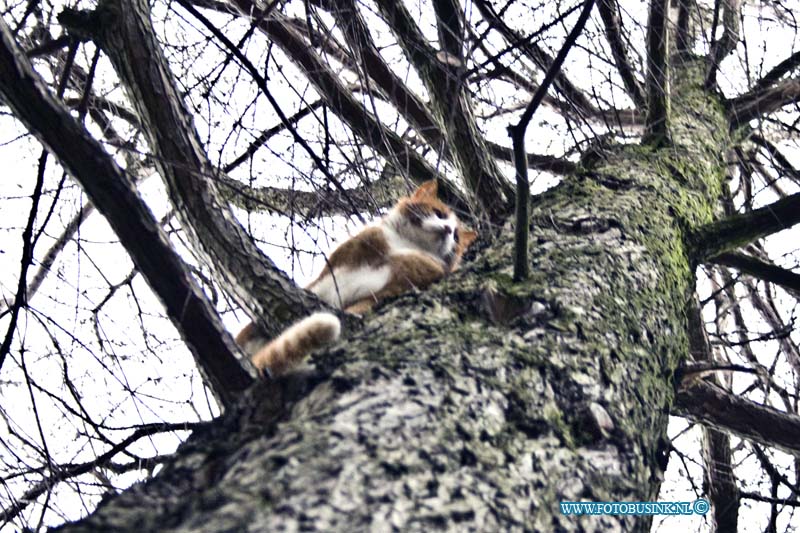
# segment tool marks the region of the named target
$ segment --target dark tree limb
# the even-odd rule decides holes
[[[464,30],[460,3],[453,0],[434,0],[433,5],[436,16],[437,27],[439,43],[443,51],[449,56],[446,60],[463,62],[463,44]]]
[[[789,454],[800,456],[800,417],[782,412],[768,406],[760,405],[736,395],[708,382],[699,380],[678,391],[672,410],[673,415],[685,417],[712,428],[732,433],[742,438],[780,449]]]
[[[776,284],[794,293],[800,299],[800,274],[785,269],[751,256],[740,253],[732,252],[728,252],[716,256],[711,259],[712,262],[731,267],[756,278]]]
[[[761,90],[766,89],[779,81],[783,76],[792,72],[800,66],[800,50],[782,61],[756,82],[753,88],[756,90]]]
[[[691,52],[694,39],[694,35],[692,31],[691,10],[696,4],[696,0],[679,0],[679,9],[676,34],[676,49],[681,53],[686,53]]]
[[[20,264],[20,270],[17,282],[17,290],[13,302],[10,306],[10,318],[6,334],[0,344],[0,369],[9,352],[16,328],[20,310],[28,304],[27,281],[27,272],[33,261],[33,251],[40,232],[35,236],[33,230],[40,204],[48,158],[48,151],[43,149],[39,158],[36,179],[31,197],[31,205],[25,227],[22,233],[22,250]],[[57,91],[57,98],[62,99],[68,83],[77,51],[78,43],[72,40],[64,65]],[[43,229],[46,225],[46,221],[41,224]],[[9,48],[13,52],[17,52],[13,48]]]
[[[800,221],[800,192],[745,214],[737,214],[699,228],[692,237],[695,249],[695,256],[698,261],[704,261],[724,253],[734,250],[759,239],[791,227]]]
[[[510,43],[518,43],[519,49],[529,57],[542,71],[546,72],[553,60],[547,52],[540,46],[529,41],[507,25],[489,2],[485,0],[475,0],[474,4],[489,24],[494,28]],[[603,112],[597,109],[582,90],[569,80],[564,72],[559,72],[554,85],[580,112],[587,116],[602,116]]]
[[[756,493],[748,492],[741,493],[741,499],[746,499],[778,505],[800,508],[800,501],[798,501],[794,498],[787,498],[789,499],[770,497],[764,496]]]
[[[637,108],[646,109],[646,100],[639,82],[634,73],[634,69],[629,60],[623,40],[618,12],[619,7],[616,0],[600,0],[597,5],[604,25],[605,31],[617,69],[622,79],[625,89]]]
[[[426,41],[416,22],[403,3],[392,0],[377,0],[377,4],[382,15],[387,21],[399,43],[425,85],[430,97],[430,105],[442,126],[442,132],[461,176],[476,202],[489,217],[496,220],[507,214],[513,191],[509,183],[504,179],[494,158],[490,156],[486,143],[475,119],[471,96],[463,75],[465,71],[463,62],[445,51],[443,56]],[[446,24],[453,24],[454,17],[447,12],[461,8],[453,5],[449,8],[440,3],[441,17],[449,20]],[[449,35],[457,30],[444,28],[440,33]],[[452,42],[447,46],[458,46]]]
[[[106,111],[128,122],[131,126],[136,128],[140,127],[139,120],[136,114],[122,106],[102,97],[98,97],[92,94],[88,98],[87,103],[90,108]],[[81,102],[82,98],[67,98],[64,103],[69,107],[77,107]]]
[[[288,324],[305,315],[308,308],[324,306],[314,296],[300,289],[264,255],[237,221],[219,192],[216,182],[219,172],[208,159],[193,125],[192,117],[184,105],[151,24],[148,3],[143,0],[108,0],[100,3],[94,12],[78,12],[66,10],[60,16],[61,22],[75,32],[90,32],[109,58],[131,96],[154,155],[154,162],[165,183],[178,220],[206,264],[216,271],[236,300],[267,334],[275,335]]]
[[[722,9],[722,14],[723,34],[719,40],[715,42],[709,56],[709,63],[706,75],[705,86],[708,90],[712,88],[716,85],[716,74],[720,64],[724,58],[734,50],[740,39],[740,22],[741,0],[723,0],[720,2]],[[712,32],[716,30],[716,28],[712,28]]]
[[[526,157],[528,168],[552,173],[561,175],[574,174],[578,169],[578,165],[566,159],[552,156],[534,154],[529,152]],[[491,154],[500,159],[511,162],[515,160],[515,154],[513,148],[500,145],[492,142],[487,142]]]
[[[738,488],[733,467],[730,439],[729,434],[710,427],[703,427],[703,437],[702,442],[706,491],[712,506],[712,517],[716,526],[715,531],[736,531],[739,511]],[[687,305],[687,324],[689,331],[690,348],[694,363],[690,365],[685,365],[679,369],[684,381],[695,379],[687,370],[700,370],[695,367],[719,368],[704,325],[700,306],[696,294]],[[709,378],[718,384],[718,374],[712,374]],[[752,371],[748,367],[741,370]]]
[[[712,504],[713,512],[712,517],[715,528],[713,531],[722,532],[734,532],[738,530],[739,503],[739,491],[733,465],[730,437],[727,433],[711,427],[703,427],[703,450],[705,470],[705,485],[708,496]]]
[[[235,345],[202,291],[137,193],[129,178],[83,127],[74,120],[66,109],[48,93],[46,87],[13,41],[5,24],[1,20],[2,44],[0,48],[0,90],[6,103],[23,122],[60,161],[66,170],[81,184],[90,200],[107,219],[139,270],[164,304],[169,316],[193,353],[211,388],[223,405],[230,405],[237,394],[253,382],[237,361]]]
[[[411,91],[401,79],[390,69],[381,56],[370,34],[367,26],[354,0],[332,0],[323,6],[335,17],[343,32],[346,39],[364,72],[370,77],[386,96],[386,97],[423,138],[435,149],[445,148],[443,136],[435,120],[419,97]],[[451,154],[445,150],[444,156],[451,158]]]
[[[347,206],[353,205],[361,211],[373,211],[390,206],[398,200],[405,188],[404,180],[394,173],[390,173],[367,185],[346,190],[346,199],[337,190],[303,191],[273,187],[253,187],[225,176],[220,178],[221,192],[231,203],[251,212],[264,210],[284,215],[295,213],[307,219],[342,214]]]
[[[525,133],[534,113],[543,100],[550,86],[555,80],[568,53],[582,31],[594,5],[594,0],[586,0],[577,21],[548,70],[544,79],[520,118],[518,123],[509,127],[509,131],[514,149],[517,187],[516,194],[515,219],[514,280],[519,281],[527,279],[530,274],[529,268],[528,239],[530,220],[529,212],[530,196],[530,188],[527,171],[528,167],[525,146]]]
[[[789,175],[787,176],[797,183],[800,184],[800,170],[794,167],[788,159],[778,148],[775,144],[760,135],[754,134],[749,137],[754,143],[764,148],[771,158],[777,163],[776,167],[781,171],[782,171]]]
[[[747,124],[754,119],[765,116],[780,109],[785,106],[800,101],[800,78],[791,78],[762,89],[758,88],[732,99],[728,102],[731,126],[735,128]]]
[[[643,142],[659,145],[670,144],[669,105],[670,107],[668,37],[667,26],[668,0],[651,0],[648,19],[647,38],[647,83],[648,103]]]
[[[159,433],[179,431],[190,431],[202,425],[197,423],[171,424],[153,424],[142,426],[133,431],[130,435],[91,461],[85,463],[64,465],[59,465],[54,469],[54,473],[36,484],[25,492],[21,497],[8,507],[0,511],[0,522],[6,523],[14,519],[30,504],[47,491],[51,490],[57,484],[90,472],[96,469],[115,465],[110,465],[112,458],[125,450],[139,439]]]
[[[353,97],[352,93],[320,58],[293,25],[289,24],[283,15],[276,13],[267,18],[262,17],[261,11],[249,0],[235,0],[234,4],[248,17],[253,17],[259,28],[283,50],[305,73],[336,114],[363,140],[394,165],[402,173],[417,182],[438,178],[441,184],[447,182],[425,159],[412,149],[395,133],[387,128],[371,114]]]

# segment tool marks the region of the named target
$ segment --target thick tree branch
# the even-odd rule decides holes
[[[423,138],[435,149],[445,148],[443,136],[433,117],[423,103],[389,67],[382,58],[370,34],[366,24],[354,0],[332,0],[323,6],[334,15],[344,34],[347,41],[365,72],[376,84],[386,96],[386,97]],[[452,158],[446,149],[444,156]]]
[[[454,61],[463,62],[463,29],[461,9],[460,3],[453,0],[434,0],[433,5],[436,17],[438,36],[440,46],[447,55],[446,61]]]
[[[513,190],[503,177],[494,158],[490,156],[485,140],[476,123],[471,96],[464,75],[465,69],[461,59],[449,57],[449,52],[445,51],[444,57],[439,57],[434,49],[427,43],[416,22],[403,3],[392,0],[377,0],[378,6],[411,63],[418,72],[430,96],[430,104],[439,122],[448,147],[468,189],[472,192],[477,203],[490,218],[499,219],[508,212]],[[453,25],[453,16],[448,11],[458,9],[454,5],[448,8],[442,3],[439,8],[442,12],[441,18],[450,19],[445,23]],[[441,32],[450,42],[449,46],[457,46],[448,35],[456,30],[444,28]]]
[[[800,51],[793,53],[793,54],[778,64],[759,80],[755,83],[754,88],[756,90],[761,90],[766,89],[776,83],[785,75],[794,71],[800,64]]]
[[[695,249],[695,256],[698,261],[703,261],[729,251],[739,248],[756,240],[791,227],[800,221],[800,192],[745,214],[737,214],[699,228],[692,237]]]
[[[267,334],[274,335],[289,323],[305,315],[307,307],[323,305],[312,295],[301,290],[262,253],[235,218],[219,192],[216,183],[218,172],[208,159],[193,124],[191,115],[184,105],[162,51],[156,39],[149,16],[149,6],[145,0],[110,0],[101,2],[96,11],[90,13],[65,10],[59,18],[74,32],[92,31],[96,41],[106,53],[131,96],[155,157],[154,161],[163,179],[181,225],[206,263],[218,273],[235,299]]]
[[[562,175],[573,174],[578,171],[578,165],[566,159],[553,156],[549,156],[534,154],[529,152],[526,157],[528,168]],[[500,145],[492,142],[488,142],[488,147],[491,153],[496,157],[506,161],[513,162],[515,157],[513,148]]]
[[[200,288],[181,259],[170,245],[167,237],[136,192],[128,177],[102,148],[47,91],[44,84],[12,40],[5,24],[1,20],[2,44],[0,51],[0,90],[7,105],[60,161],[67,171],[81,184],[90,200],[107,219],[138,268],[165,306],[168,314],[192,351],[211,388],[224,405],[230,405],[236,395],[250,384],[251,380],[238,363],[235,346]]]
[[[744,125],[757,118],[765,116],[780,109],[785,106],[800,101],[800,78],[792,78],[762,89],[758,88],[732,99],[728,102],[731,126],[735,128]]]
[[[685,417],[713,428],[732,433],[740,437],[782,450],[796,456],[800,456],[800,417],[782,412],[770,407],[757,404],[729,392],[713,384],[701,380],[692,383],[687,388],[679,390],[672,408],[673,415]]]
[[[710,427],[704,427],[702,443],[707,492],[713,508],[713,520],[717,527],[716,531],[736,531],[738,519],[738,488],[733,468],[729,434]],[[678,371],[689,379],[694,379],[686,370],[698,370],[703,367],[712,368],[721,366],[715,363],[714,352],[709,342],[702,316],[702,311],[695,294],[691,301],[687,303],[687,314],[691,355],[697,362],[683,367]],[[709,377],[718,383],[718,374],[713,374]]]
[[[323,216],[341,215],[350,206],[355,206],[358,210],[374,212],[379,209],[388,207],[397,201],[405,189],[405,182],[397,173],[389,172],[372,183],[345,191],[346,199],[340,192],[333,190],[302,191],[273,187],[252,187],[226,176],[220,178],[221,192],[231,203],[251,212],[265,210],[275,213],[287,215],[291,213],[299,214],[302,218],[311,219]]]
[[[716,74],[720,64],[724,58],[734,50],[740,38],[740,22],[741,0],[721,0],[722,10],[723,35],[719,40],[715,42],[712,50],[709,56],[709,63],[705,83],[707,89],[713,88],[716,84]],[[711,30],[715,31],[716,27]]]
[[[702,443],[705,469],[704,477],[708,496],[712,503],[713,509],[713,521],[716,532],[734,532],[738,530],[739,500],[739,493],[736,476],[734,472],[730,436],[726,432],[710,427],[703,427],[703,439]]]
[[[647,83],[648,103],[643,142],[659,145],[670,142],[669,108],[670,104],[668,39],[667,24],[668,0],[651,0],[648,19],[647,38]]]
[[[731,267],[756,278],[776,284],[792,292],[800,299],[800,274],[791,271],[766,262],[754,257],[740,253],[732,252],[728,252],[716,256],[711,259],[712,262]]]
[[[681,53],[686,53],[691,52],[694,39],[691,10],[695,5],[695,0],[679,0],[679,9],[676,34],[676,49]]]
[[[129,123],[133,127],[140,127],[139,120],[136,114],[122,106],[115,103],[105,98],[99,97],[92,94],[88,98],[87,103],[90,108],[107,111]],[[77,107],[82,103],[83,98],[66,98],[65,103],[69,108]]]
[[[607,39],[618,71],[622,79],[626,91],[638,109],[646,109],[646,100],[639,82],[635,76],[633,67],[629,60],[623,38],[619,18],[617,13],[619,8],[617,0],[600,0],[597,5],[603,22]]]

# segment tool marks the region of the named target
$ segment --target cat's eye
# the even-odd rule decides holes
[[[439,209],[434,208],[433,211],[434,214],[437,218],[442,219],[446,218],[446,216],[444,212]]]
[[[459,243],[460,236],[459,235],[459,231],[457,227],[454,231],[454,241],[455,243]]]

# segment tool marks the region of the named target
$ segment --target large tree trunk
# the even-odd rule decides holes
[[[195,433],[157,477],[106,501],[92,516],[58,531],[222,531],[439,529],[575,531],[649,530],[649,517],[562,517],[558,504],[560,500],[637,501],[656,499],[667,455],[666,425],[673,394],[672,372],[689,351],[684,308],[692,291],[694,262],[689,230],[712,220],[724,170],[722,156],[729,138],[721,107],[702,92],[702,66],[688,63],[674,79],[672,110],[673,147],[657,150],[633,145],[613,147],[583,163],[584,170],[535,200],[531,229],[531,279],[512,283],[512,228],[507,228],[450,279],[425,292],[387,302],[333,348],[314,358],[316,370],[255,387],[237,410]]]

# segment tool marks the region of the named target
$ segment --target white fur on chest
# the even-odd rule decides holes
[[[392,272],[388,264],[378,267],[363,266],[354,268],[344,267],[333,268],[333,272],[322,277],[309,289],[329,305],[339,308],[344,308],[364,298],[371,297],[385,287],[389,281]]]

